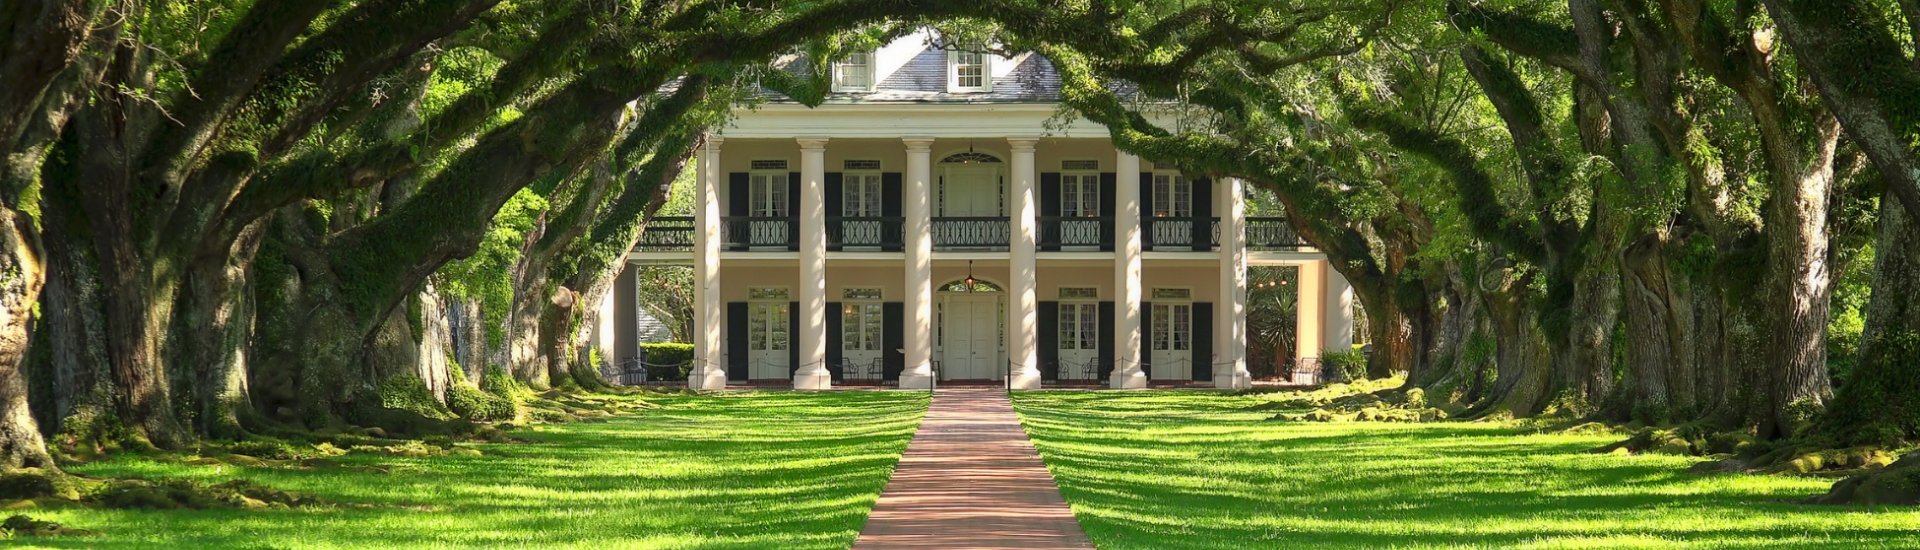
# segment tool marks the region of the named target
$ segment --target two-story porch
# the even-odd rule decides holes
[[[733,129],[703,150],[696,217],[656,219],[630,259],[642,263],[693,263],[696,267],[696,364],[690,385],[709,389],[733,383],[790,384],[800,389],[875,382],[923,388],[932,380],[1008,380],[1013,387],[1033,388],[1045,383],[1110,385],[1117,387],[1195,383],[1246,388],[1244,300],[1246,264],[1302,266],[1298,355],[1316,359],[1322,346],[1347,344],[1350,292],[1317,252],[1303,245],[1282,217],[1246,218],[1238,181],[1194,177],[1118,152],[1103,138],[911,137],[734,137],[751,133]]]

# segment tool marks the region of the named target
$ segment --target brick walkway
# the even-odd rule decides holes
[[[856,542],[855,549],[934,548],[1092,548],[1022,428],[1001,387],[959,387],[938,389],[928,412]]]

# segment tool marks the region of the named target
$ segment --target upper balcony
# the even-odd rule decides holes
[[[1011,233],[1008,217],[935,217],[931,218],[933,247],[937,251],[1006,251]],[[829,217],[825,221],[829,250],[898,252],[905,242],[903,217]],[[1069,217],[1045,216],[1038,218],[1037,246],[1040,251],[1112,251],[1115,240],[1113,220],[1101,217]],[[724,217],[721,226],[722,247],[731,251],[771,251],[798,250],[798,221],[788,217]],[[1220,218],[1147,218],[1142,223],[1142,245],[1148,251],[1217,251],[1220,238]],[[1257,251],[1295,251],[1312,246],[1299,237],[1285,217],[1248,217],[1244,228],[1245,248]],[[655,217],[635,245],[635,251],[656,252],[693,251],[695,226],[693,217]],[[1196,236],[1204,237],[1203,244],[1196,243]]]

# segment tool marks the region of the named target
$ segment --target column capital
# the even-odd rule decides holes
[[[829,140],[824,137],[800,137],[795,139],[803,151],[814,150],[823,150]]]
[[[722,135],[710,133],[705,136],[705,141],[710,148],[718,146],[725,142],[725,137]]]
[[[926,153],[930,152],[930,148],[935,140],[929,137],[903,137],[902,141],[905,145],[908,152],[919,153]]]
[[[1039,139],[1036,137],[1009,137],[1007,139],[1013,152],[1018,153],[1030,153],[1034,151]]]

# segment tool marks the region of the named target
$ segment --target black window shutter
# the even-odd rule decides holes
[[[885,359],[883,363],[884,380],[897,381],[904,370],[904,302],[886,302],[882,304],[883,316],[883,347],[882,354]]]
[[[748,173],[740,172],[729,173],[729,216],[748,216],[750,208],[750,181]]]
[[[888,218],[898,218],[902,216],[902,201],[903,185],[902,174],[898,172],[882,173],[882,215]],[[903,244],[903,232],[902,223],[898,221],[889,221],[884,224],[881,237],[884,251],[901,251]],[[888,326],[893,326],[891,320]]]
[[[1058,250],[1060,239],[1058,221],[1050,221],[1046,218],[1060,216],[1062,211],[1061,182],[1061,173],[1040,173],[1040,207],[1037,241],[1041,250]]]
[[[1115,301],[1102,301],[1098,305],[1099,326],[1103,330],[1099,336],[1098,363],[1098,380],[1108,380],[1114,367],[1116,343],[1114,339],[1116,331]]]
[[[729,173],[729,184],[728,207],[729,216],[743,218],[750,215],[750,177],[748,173],[740,172]],[[723,238],[741,243],[747,242],[749,233],[748,226],[744,220],[738,220],[733,223],[722,226]],[[730,247],[735,250],[745,250],[745,245]]]
[[[749,378],[749,348],[748,319],[749,315],[747,302],[728,302],[727,307],[727,339],[728,356],[727,371],[729,380],[744,381]]]
[[[1101,246],[1102,251],[1115,251],[1116,233],[1117,185],[1117,173],[1101,173],[1100,178],[1099,198],[1100,202]]]
[[[1211,229],[1212,205],[1212,181],[1207,178],[1195,178],[1192,185],[1193,195],[1191,200],[1193,216],[1192,228],[1191,230],[1193,250],[1198,251],[1207,251],[1212,249]]]
[[[790,382],[798,371],[800,358],[796,332],[800,325],[799,311],[800,302],[789,302],[789,319],[787,341],[789,357]]]
[[[1150,378],[1150,371],[1152,356],[1153,335],[1152,326],[1152,306],[1151,302],[1142,301],[1140,305],[1140,331],[1141,335],[1139,355],[1139,360],[1142,373]]]
[[[1059,301],[1039,301],[1037,312],[1038,321],[1037,350],[1043,380],[1058,380],[1060,369],[1059,360],[1058,321]]]
[[[1152,249],[1154,242],[1153,224],[1155,219],[1154,194],[1154,174],[1150,172],[1141,172],[1139,190],[1140,218],[1138,222],[1140,227],[1143,249]]]
[[[843,349],[844,344],[842,330],[844,322],[842,306],[841,302],[827,302],[825,315],[826,321],[826,356],[827,366],[833,380],[839,382],[844,380]]]
[[[1213,304],[1208,302],[1196,302],[1191,305],[1193,318],[1190,325],[1192,329],[1192,379],[1211,381],[1213,377]]]
[[[799,233],[801,226],[799,218],[801,214],[801,174],[797,172],[789,172],[787,200],[789,224],[787,236],[789,251],[799,251]]]
[[[839,172],[826,172],[824,178],[824,188],[823,193],[824,211],[829,218],[826,222],[826,228],[828,250],[842,250],[842,229],[830,219],[834,217],[846,216],[843,198],[844,181],[843,174]]]

